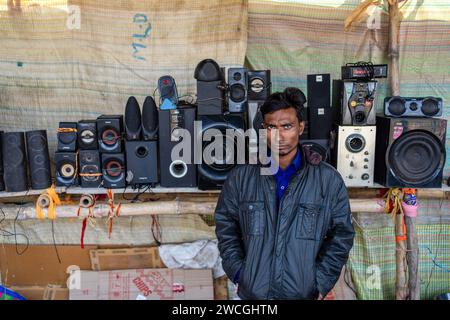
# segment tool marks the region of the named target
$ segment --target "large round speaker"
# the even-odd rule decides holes
[[[423,100],[421,110],[424,115],[432,117],[433,116],[437,115],[439,112],[439,104],[437,99],[430,97],[431,98],[426,98]]]
[[[26,133],[26,137],[28,157],[29,166],[30,170],[31,184],[31,189],[45,189],[51,186],[52,182],[51,177],[50,163],[47,139],[47,135],[45,130],[36,130],[34,131],[29,131]]]
[[[408,185],[424,185],[435,179],[442,169],[445,161],[445,150],[440,142],[435,135],[425,131],[413,130],[402,135],[393,142],[386,155],[387,161],[391,168],[391,173],[400,181]]]
[[[202,164],[198,168],[199,175],[203,180],[207,180],[210,184],[219,186],[223,184],[232,168],[238,164],[239,156],[241,155],[245,155],[245,150],[239,150],[238,140],[245,142],[245,136],[243,133],[243,125],[237,122],[223,121],[219,121],[216,118],[216,121],[207,122],[203,121],[202,130],[202,151],[204,152]],[[212,137],[211,141],[204,141],[203,136],[206,131],[214,129],[221,133],[222,143],[221,147],[217,148],[217,136]],[[227,134],[227,130],[231,129],[234,130],[234,135]],[[202,187],[199,183],[199,187],[202,188]]]
[[[26,152],[24,134],[23,132],[6,132],[2,134],[2,150],[4,170],[4,182],[6,191],[13,192],[26,191],[28,188],[28,180],[27,169]]]

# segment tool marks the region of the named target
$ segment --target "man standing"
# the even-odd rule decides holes
[[[319,160],[299,144],[299,137],[304,130],[303,107],[305,96],[298,88],[287,88],[284,92],[272,94],[261,107],[263,118],[263,126],[267,131],[267,142],[269,147],[276,146],[279,154],[276,175],[261,175],[261,165],[243,165],[235,167],[230,173],[220,195],[215,212],[216,232],[223,267],[228,277],[238,285],[238,296],[243,299],[321,299],[335,286],[353,244],[354,232],[352,223],[347,190],[339,173],[328,164]],[[271,131],[277,132],[277,141],[272,141]]]

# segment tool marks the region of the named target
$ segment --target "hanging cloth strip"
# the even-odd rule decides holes
[[[43,209],[47,208],[47,215],[50,220],[56,219],[56,206],[61,205],[61,201],[55,190],[54,185],[44,191],[38,198],[36,202],[36,217],[39,219],[45,219],[45,215]]]
[[[113,221],[114,217],[119,217],[121,206],[121,202],[118,203],[117,207],[115,206],[114,201],[114,195],[112,191],[112,189],[107,189],[107,193],[109,205],[109,209],[107,223],[109,224],[108,229],[108,235],[110,239],[111,237],[112,229],[113,225]]]
[[[404,216],[402,204],[403,200],[403,191],[399,188],[390,188],[385,196],[385,213],[392,213],[392,219],[395,226],[396,214],[402,214],[402,235],[396,235],[396,242],[406,241],[406,225],[404,220]]]

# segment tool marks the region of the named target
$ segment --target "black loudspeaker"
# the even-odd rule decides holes
[[[124,188],[126,184],[126,173],[125,158],[123,153],[118,153],[114,154],[110,153],[102,153],[101,156],[102,169],[103,183],[103,187],[110,189]]]
[[[200,190],[216,189],[220,189],[223,185],[231,169],[238,164],[244,164],[248,162],[247,147],[247,142],[244,134],[245,126],[245,118],[243,114],[227,114],[229,115],[211,116],[200,116],[198,120],[202,121],[201,139],[202,143],[202,154],[203,156],[202,163],[198,165],[198,186]],[[217,140],[219,136],[214,133],[214,131],[221,133],[221,141]],[[234,132],[232,135],[228,134],[226,130],[230,130],[228,133]],[[214,151],[220,150],[218,154]]]
[[[77,149],[77,122],[60,122],[57,135],[57,150],[63,152],[75,152]]]
[[[307,76],[307,104],[308,108],[312,109],[329,108],[331,105],[331,99],[330,78],[330,74],[311,74]]]
[[[377,86],[377,81],[339,81],[338,84],[340,88],[339,92],[340,96],[339,100],[341,105],[340,125],[352,125],[356,126],[369,125],[375,125],[376,121],[375,98],[375,94]]]
[[[197,81],[197,104],[198,106],[197,111],[198,115],[217,115],[223,113],[225,97],[225,91],[226,87],[224,81],[224,75],[222,70],[214,60],[210,59],[207,59],[200,62],[196,67],[194,77]]]
[[[326,162],[331,163],[331,159],[330,140],[324,139],[300,139],[300,143],[305,147],[312,153],[316,153],[320,156],[320,160]]]
[[[433,188],[442,188],[443,170],[446,157],[445,144],[447,121],[443,119],[433,118],[391,118],[378,115],[377,120],[376,154],[375,169],[375,182],[390,187]]]
[[[258,70],[254,71],[248,71],[247,75],[247,79],[248,101],[265,101],[271,93],[271,74],[270,70]]]
[[[3,177],[4,173],[3,165],[2,148],[2,137],[3,131],[0,131],[0,191],[4,191],[5,189],[5,188]]]
[[[307,132],[310,139],[330,139],[330,132],[333,130],[334,116],[333,108],[328,107],[326,108],[308,108],[308,128]]]
[[[159,129],[158,122],[158,110],[156,104],[154,100],[151,96],[147,96],[145,100],[143,105],[142,116],[142,124],[143,136],[144,140],[158,140],[158,133]]]
[[[229,89],[228,104],[229,112],[234,113],[239,113],[247,111],[248,100],[247,97],[247,70],[244,68],[228,68],[228,85]]]
[[[442,116],[442,99],[433,97],[418,98],[404,97],[394,96],[396,97],[386,97],[384,101],[384,113],[386,116],[397,117],[438,117]]]
[[[77,123],[78,145],[79,150],[94,150],[98,149],[96,122],[95,120],[82,120]]]
[[[194,161],[194,122],[196,118],[195,108],[188,107],[171,110],[159,110],[159,151],[160,173],[160,184],[164,187],[197,187],[197,170]],[[177,148],[182,146],[189,148],[190,154],[186,154],[184,149],[178,152],[174,152],[174,156],[172,159],[172,151],[175,146]],[[180,129],[184,129],[190,136],[180,136]]]
[[[4,132],[2,135],[2,144],[3,166],[4,174],[3,176],[6,192],[16,192],[29,190],[28,189],[27,160],[24,135],[24,132]]]
[[[79,182],[78,179],[78,170],[77,157],[77,153],[71,152],[56,152],[54,160],[55,160],[56,172],[56,186],[77,186]]]
[[[30,131],[26,132],[27,151],[29,167],[31,182],[31,189],[46,189],[52,185],[50,161],[47,138],[47,134],[45,130],[38,130],[34,131]]]
[[[96,150],[80,150],[79,155],[79,168],[80,184],[82,188],[97,188],[101,185],[102,177],[100,159],[100,153]]]
[[[142,128],[141,113],[140,109],[139,104],[135,97],[132,96],[128,99],[125,110],[125,136],[126,140],[130,141],[135,140],[140,140],[141,136]]]
[[[164,100],[169,99],[175,106],[178,102],[178,94],[176,84],[174,78],[169,75],[165,75],[167,76],[163,76],[158,79],[158,88],[160,95],[161,103],[165,102],[164,101]]]
[[[99,151],[102,153],[121,153],[122,151],[123,116],[121,115],[103,115],[98,117],[96,121],[97,125],[98,138],[99,146]]]
[[[157,141],[126,141],[125,144],[126,152],[127,174],[127,183],[134,186],[137,185],[146,184],[155,185],[158,181],[158,152]]]

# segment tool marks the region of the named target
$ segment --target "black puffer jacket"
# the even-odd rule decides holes
[[[348,257],[349,252],[353,244],[354,232],[352,223],[347,190],[339,173],[327,163],[314,161],[308,152],[302,149],[302,167],[292,179],[280,203],[279,211],[277,207],[275,176],[260,175],[260,165],[246,165],[238,166],[232,170],[223,188],[215,211],[216,229],[223,267],[228,277],[233,280],[236,273],[240,270],[238,295],[243,299],[315,299],[320,292],[323,296],[333,288]]]

